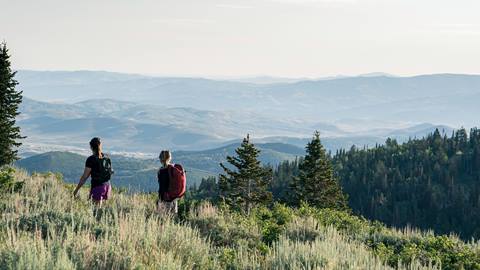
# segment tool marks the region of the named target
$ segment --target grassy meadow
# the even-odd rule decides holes
[[[187,197],[181,201],[179,216],[173,217],[158,214],[155,210],[156,196],[151,194],[127,194],[114,190],[113,198],[99,209],[87,201],[88,188],[84,188],[79,199],[71,198],[73,186],[65,184],[59,176],[54,174],[30,175],[18,170],[9,172],[4,169],[0,177],[0,186],[3,190],[0,196],[0,269],[442,269],[480,269],[480,247],[478,243],[465,243],[453,236],[436,236],[431,232],[421,232],[410,229],[400,230],[390,229],[377,222],[371,222],[348,213],[325,209],[321,210],[306,206],[294,209],[278,204],[268,208],[258,208],[248,215],[234,213],[221,206],[213,206],[207,202],[189,202]],[[23,184],[4,184],[13,181]]]

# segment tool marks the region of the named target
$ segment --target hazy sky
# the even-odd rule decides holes
[[[89,69],[139,73],[172,75],[221,76],[267,75],[296,77],[316,77],[342,74],[349,75],[379,71],[401,75],[450,72],[455,73],[480,73],[480,0],[253,0],[151,0],[58,0],[46,1],[0,0],[0,39],[7,41],[13,55],[14,67],[20,69],[63,70]]]

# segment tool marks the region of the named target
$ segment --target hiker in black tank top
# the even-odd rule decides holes
[[[75,196],[77,196],[79,189],[86,183],[87,179],[91,176],[91,187],[89,197],[96,203],[100,203],[104,200],[106,200],[109,198],[111,191],[111,187],[109,182],[110,178],[113,173],[110,158],[102,152],[102,146],[100,138],[96,137],[90,141],[90,145],[93,155],[87,158],[83,175],[82,175],[76,188],[73,194]]]
[[[108,176],[104,175],[105,165],[105,163],[110,162],[108,156],[101,152],[101,156],[93,155],[87,158],[85,165],[86,168],[91,168],[91,184],[92,188],[99,186],[108,182],[109,182]]]

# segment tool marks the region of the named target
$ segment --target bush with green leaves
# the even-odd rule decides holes
[[[20,181],[16,181],[15,176],[15,169],[11,167],[7,166],[5,166],[0,168],[0,195],[6,192],[13,192],[17,191],[21,189],[24,183]]]
[[[281,204],[276,203],[271,210],[265,207],[261,207],[257,208],[253,211],[253,215],[257,224],[260,227],[262,235],[262,241],[266,244],[270,245],[274,242],[278,240],[281,234],[284,233],[285,225],[290,222],[291,222],[295,215],[293,210]]]
[[[233,248],[244,247],[248,249],[256,249],[260,250],[264,249],[264,245],[262,241],[262,234],[254,219],[247,216],[242,215],[237,212],[230,212],[224,209],[220,210],[208,203],[205,203],[198,206],[196,210],[191,213],[188,219],[188,223],[199,231],[201,235],[206,237],[217,247],[226,247]]]

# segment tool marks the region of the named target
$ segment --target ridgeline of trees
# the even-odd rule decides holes
[[[273,171],[273,176],[269,188],[274,201],[297,207],[301,201],[320,208],[330,208],[345,209],[343,190],[348,197],[348,204],[354,213],[362,215],[369,219],[379,220],[393,226],[402,227],[409,225],[424,229],[432,229],[438,234],[458,233],[463,239],[480,238],[480,172],[480,130],[475,128],[468,133],[464,128],[454,132],[451,136],[443,135],[437,130],[432,134],[422,139],[412,139],[402,145],[389,138],[384,145],[379,145],[371,149],[360,149],[353,147],[349,150],[341,150],[331,157],[324,152],[317,133],[307,147],[307,157],[301,157],[294,161],[286,161],[278,165]],[[198,199],[207,199],[218,202],[219,187],[213,178],[203,180],[198,189],[194,190],[192,195]],[[323,185],[330,183],[328,189]],[[340,180],[341,188],[336,183]]]
[[[470,129],[470,134],[464,129],[460,129],[450,136],[443,135],[437,130],[432,134],[423,139],[414,139],[400,145],[394,140],[388,139],[385,145],[379,146],[372,149],[360,150],[353,147],[349,151],[341,150],[333,157],[336,173],[340,178],[344,189],[350,196],[350,205],[355,212],[363,215],[368,218],[382,221],[390,225],[403,226],[410,224],[416,227],[433,229],[436,233],[446,233],[455,232],[465,239],[472,237],[480,238],[480,129]]]

